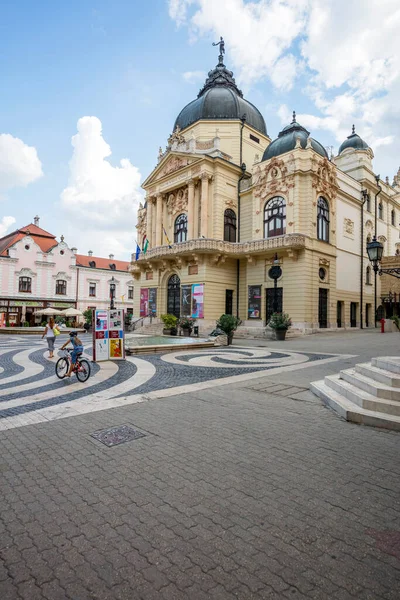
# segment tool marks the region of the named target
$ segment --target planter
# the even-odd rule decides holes
[[[191,331],[190,329],[182,328],[183,336],[186,337],[190,337]]]
[[[232,343],[234,334],[233,332],[228,334],[227,335],[227,342],[228,346],[233,344]]]
[[[162,328],[164,329],[162,331],[164,335],[171,335],[171,329],[169,328],[170,329],[166,328]]]
[[[275,332],[276,340],[280,341],[284,341],[286,337],[287,329],[276,329]]]

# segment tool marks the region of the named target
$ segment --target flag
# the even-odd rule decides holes
[[[165,229],[163,225],[163,230],[166,240],[168,244],[169,248],[172,248],[172,245],[168,237]]]
[[[139,246],[137,242],[137,244],[135,256],[135,260],[137,261],[140,255],[140,253],[141,251]]]
[[[148,248],[149,242],[147,238],[147,237],[146,233],[143,238],[142,249],[143,254],[146,254]]]

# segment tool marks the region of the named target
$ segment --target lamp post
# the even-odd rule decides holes
[[[116,286],[114,277],[113,275],[111,280],[110,287],[110,310],[114,310],[115,309],[115,305],[114,303]]]
[[[275,254],[273,265],[270,269],[268,273],[270,278],[274,280],[274,285],[273,308],[273,313],[277,313],[278,311],[277,285],[277,280],[282,276],[282,270],[279,264],[279,260],[277,254]]]

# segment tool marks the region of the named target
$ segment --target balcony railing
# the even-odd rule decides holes
[[[303,249],[306,245],[306,236],[299,234],[289,234],[267,239],[262,239],[237,243],[230,242],[214,239],[194,239],[175,244],[170,247],[167,245],[158,246],[147,251],[146,254],[141,254],[138,261],[135,261],[135,254],[132,254],[132,260],[133,264],[137,264],[154,259],[173,257],[194,253],[219,253],[238,258],[241,256],[259,254],[269,251],[277,251],[281,249]]]

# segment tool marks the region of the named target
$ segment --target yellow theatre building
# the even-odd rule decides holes
[[[341,145],[337,156],[329,157],[324,147],[294,118],[272,141],[260,111],[243,97],[224,61],[223,45],[217,66],[210,72],[197,98],[184,107],[177,117],[165,151],[160,150],[157,166],[143,183],[147,201],[139,208],[137,226],[139,244],[149,241],[147,252],[132,260],[132,270],[135,280],[134,316],[158,316],[167,313],[197,317],[202,334],[211,331],[222,313],[236,314],[243,322],[237,334],[262,336],[274,306],[289,314],[296,329],[307,334],[325,328],[374,327],[374,276],[365,251],[366,243],[374,235],[375,197],[377,193],[377,237],[384,245],[384,256],[393,256],[399,248],[400,194],[400,171],[391,184],[378,178],[373,170],[373,151],[354,130]],[[278,262],[282,272],[275,289],[269,268]],[[380,281],[377,277],[377,293],[380,298]]]

